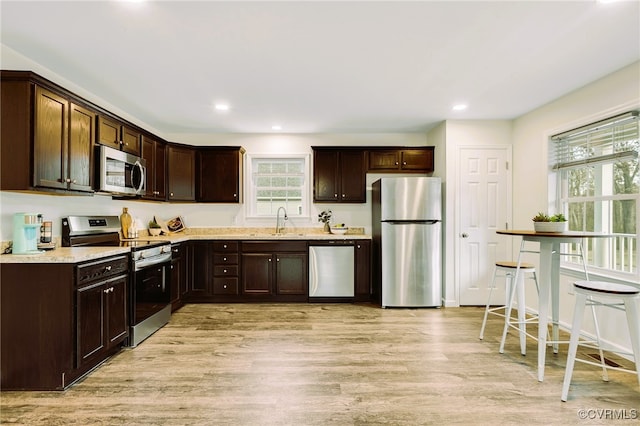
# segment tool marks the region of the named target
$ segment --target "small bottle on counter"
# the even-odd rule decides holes
[[[131,215],[128,213],[128,209],[127,207],[123,207],[123,211],[120,217],[121,228],[122,234],[122,238],[130,238],[129,236],[129,232],[132,221]]]
[[[133,220],[128,230],[128,238],[137,238],[138,234],[137,231],[136,222],[134,221]]]

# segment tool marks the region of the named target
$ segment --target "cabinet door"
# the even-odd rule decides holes
[[[279,253],[275,255],[276,261],[276,292],[280,295],[288,294],[303,295],[307,294],[308,290],[307,259],[307,255],[303,253]]]
[[[209,294],[209,290],[211,286],[210,282],[213,278],[211,271],[213,267],[212,260],[212,251],[209,243],[201,242],[197,242],[192,244],[191,259],[191,263],[192,267],[190,295],[196,297],[199,295],[204,295]]]
[[[121,128],[121,132],[122,150],[129,153],[133,155],[140,156],[141,150],[141,133],[138,131],[123,125]]]
[[[82,365],[93,356],[105,348],[106,342],[104,331],[104,325],[103,321],[105,309],[105,299],[107,295],[105,292],[105,286],[102,282],[79,289],[76,294],[77,298],[76,302],[77,310],[77,353],[78,365]]]
[[[156,141],[154,153],[154,164],[155,198],[159,200],[166,200],[166,171],[167,169],[166,164],[167,162],[166,155],[167,150],[165,142]]]
[[[67,189],[67,174],[66,165],[68,142],[68,117],[69,101],[47,90],[37,86],[36,91],[35,116],[34,165],[34,186],[63,189]]]
[[[180,295],[181,265],[180,258],[173,258],[171,262],[171,284],[170,295],[171,299],[172,309],[179,304],[181,293]]]
[[[241,262],[242,268],[241,278],[242,294],[251,295],[268,295],[272,293],[272,282],[273,260],[272,254],[260,253],[243,253]]]
[[[338,151],[332,150],[314,150],[314,161],[313,165],[314,171],[314,201],[321,202],[335,202],[339,200],[339,182],[338,178],[339,170],[339,155]]]
[[[396,171],[399,167],[399,154],[397,150],[373,150],[369,152],[368,170],[373,171]]]
[[[107,318],[105,322],[107,328],[106,333],[109,347],[120,343],[128,336],[127,295],[127,285],[128,279],[126,275],[106,282],[104,291],[107,296]]]
[[[155,197],[155,147],[156,141],[146,136],[143,135],[141,149],[141,157],[145,160],[146,172],[146,185],[144,197],[154,199]]]
[[[427,172],[432,172],[434,169],[434,153],[433,149],[406,149],[401,152],[401,170],[417,170]]]
[[[114,120],[101,116],[98,117],[97,143],[108,146],[119,151],[121,148],[120,130],[121,126],[120,123]]]
[[[166,145],[163,143],[150,138],[146,136],[142,136],[142,157],[146,162],[146,169],[147,173],[146,188],[144,198],[158,200],[164,200],[166,197],[166,181],[165,177],[166,167]]]
[[[172,244],[172,251],[171,276],[171,296],[172,310],[174,310],[181,306],[183,302],[183,298],[186,294],[188,290],[187,279],[187,249],[185,244]]]
[[[240,199],[240,152],[237,150],[202,150],[198,152],[198,175],[196,184],[198,189],[197,200],[205,202],[215,202],[238,203]]]
[[[369,301],[371,296],[371,241],[357,241],[355,247],[355,260],[356,264],[355,281],[355,294],[356,300],[363,301]]]
[[[168,172],[169,200],[174,201],[195,201],[195,152],[193,149],[174,146],[169,146],[168,151]]]
[[[365,182],[366,176],[364,168],[364,152],[359,150],[353,151],[344,151],[340,153],[340,201],[345,202],[362,203],[366,202],[366,184]]]
[[[69,189],[87,192],[92,192],[93,182],[93,150],[96,130],[95,132],[96,113],[92,111],[72,103],[70,106],[70,120],[68,150],[68,167]]]
[[[181,267],[179,286],[180,290],[180,298],[183,302],[188,295],[190,290],[189,281],[191,277],[189,266],[188,268],[191,251],[187,249],[187,246],[182,246],[183,251],[179,263]]]

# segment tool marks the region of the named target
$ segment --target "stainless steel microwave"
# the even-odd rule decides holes
[[[98,157],[97,172],[98,191],[117,194],[136,195],[143,194],[145,190],[146,174],[146,163],[144,159],[106,146],[98,146]]]

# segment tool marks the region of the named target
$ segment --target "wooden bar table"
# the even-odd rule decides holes
[[[496,234],[516,236],[521,236],[524,241],[539,242],[540,265],[538,277],[539,281],[538,354],[538,380],[543,382],[547,340],[547,333],[549,306],[549,298],[551,294],[552,314],[552,342],[554,346],[554,353],[558,353],[559,332],[558,328],[559,310],[559,302],[560,244],[567,243],[581,243],[584,238],[605,238],[610,237],[614,235],[601,233],[573,231],[563,232],[537,232],[530,230],[498,230]]]

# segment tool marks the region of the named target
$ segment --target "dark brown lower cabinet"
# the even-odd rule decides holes
[[[188,274],[190,282],[188,295],[183,296],[183,300],[196,303],[205,302],[308,302],[308,240],[240,240],[236,241],[214,240],[211,241],[196,241],[189,243],[189,269]],[[371,240],[354,240],[355,260],[355,301],[366,302],[371,300]]]
[[[241,258],[241,292],[245,297],[263,301],[304,301],[308,300],[307,245],[306,241],[243,241],[240,248]]]
[[[262,296],[276,299],[280,296],[303,296],[306,300],[307,290],[307,253],[297,253],[280,252],[276,253],[242,253],[242,294],[249,296]]]
[[[183,243],[172,244],[171,277],[171,296],[172,312],[182,307],[189,289],[188,284],[187,251],[187,245]]]
[[[190,242],[190,290],[186,300],[196,303],[203,302],[249,302],[308,301],[307,250],[306,241],[252,241],[213,240]]]
[[[127,276],[125,275],[88,285],[77,290],[77,305],[76,312],[78,325],[77,338],[77,356],[78,368],[88,365],[92,367],[104,359],[103,353],[120,344],[128,335],[127,312]]]
[[[371,301],[371,242],[368,240],[355,240],[355,301],[364,302]]]
[[[241,250],[241,293],[247,298],[253,298],[263,301],[267,300],[274,301],[306,301],[308,297],[307,250],[306,241],[301,242],[243,242]]]
[[[212,250],[209,243],[205,241],[190,242],[190,257],[189,262],[191,270],[188,297],[188,301],[205,301],[202,298],[210,294],[209,288],[210,274],[212,267]]]
[[[78,264],[46,263],[37,264],[29,263],[3,264],[0,270],[0,358],[1,370],[0,385],[3,390],[63,390],[121,348],[121,344],[128,336],[127,315],[128,257],[123,255]]]

